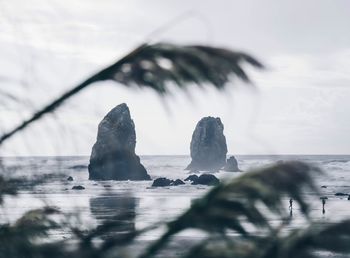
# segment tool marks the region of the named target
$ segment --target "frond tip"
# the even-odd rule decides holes
[[[181,46],[168,43],[159,43],[151,45],[145,44],[137,48],[127,56],[123,60],[107,68],[100,79],[103,80],[111,79],[126,85],[136,84],[142,87],[149,87],[155,90],[157,93],[164,94],[168,92],[166,85],[167,82],[171,82],[184,89],[190,83],[195,83],[199,85],[207,83],[212,85],[218,89],[223,89],[233,75],[245,82],[249,84],[250,78],[241,66],[246,63],[256,68],[261,69],[265,67],[257,60],[253,57],[245,53],[233,51],[227,49],[207,46],[195,45]]]

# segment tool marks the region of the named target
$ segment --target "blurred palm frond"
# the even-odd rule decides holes
[[[50,215],[59,214],[60,214],[60,212],[57,208],[48,206],[39,209],[31,210],[27,212],[20,218],[19,218],[13,226],[15,229],[20,231],[24,233],[26,232],[30,234],[32,236],[38,234],[46,233],[46,230],[52,229],[59,226],[51,219],[50,220]]]
[[[288,161],[275,164],[261,169],[248,172],[230,181],[224,182],[213,188],[201,198],[193,202],[190,208],[176,219],[167,224],[167,230],[159,239],[149,245],[140,257],[158,257],[161,250],[166,250],[167,245],[176,234],[187,229],[199,229],[206,233],[207,237],[200,241],[198,245],[183,247],[187,251],[183,257],[190,258],[200,257],[205,258],[227,258],[231,257],[242,258],[313,258],[323,251],[350,255],[349,243],[350,239],[350,220],[331,223],[317,222],[313,221],[309,213],[309,206],[304,197],[304,190],[311,190],[317,192],[313,180],[315,174],[323,172],[315,166],[297,161]],[[70,243],[71,239],[47,243],[42,241],[34,241],[46,238],[52,229],[62,229],[65,224],[58,223],[51,219],[51,215],[65,215],[55,208],[45,207],[41,209],[29,211],[13,224],[0,224],[0,257],[72,257],[115,257],[125,257],[122,247],[135,248],[135,238],[158,226],[153,226],[149,228],[103,237],[107,233],[120,226],[121,220],[107,221],[102,225],[90,231],[81,230],[77,227],[70,227],[76,244]],[[288,226],[293,222],[292,218],[288,218],[287,206],[288,198],[292,197],[299,205],[301,213],[306,219],[304,225],[299,224],[291,228]]]
[[[278,256],[276,254],[275,257],[301,257],[310,258],[314,257],[314,251],[326,251],[330,252],[350,254],[350,220],[348,219],[335,223],[312,223],[307,228],[297,229],[294,230],[285,237],[281,237],[279,241],[276,244],[275,250],[277,250]]]
[[[324,257],[325,253],[350,255],[350,219],[333,223],[317,222],[313,221],[309,213],[309,206],[304,197],[304,190],[311,190],[318,193],[313,180],[315,173],[323,173],[319,168],[302,162],[290,161],[288,162],[280,162],[274,165],[247,173],[229,182],[223,183],[213,189],[202,198],[198,200],[182,215],[168,224],[168,230],[146,250],[141,258],[153,257],[170,242],[172,237],[181,231],[191,228],[200,229],[208,233],[206,238],[187,252],[186,258],[229,258],[233,257],[240,258],[307,258]],[[287,199],[284,197],[292,197],[299,205],[301,213],[307,219],[304,225],[298,225],[291,230],[288,226],[292,222],[292,218],[286,218]],[[281,220],[281,224],[272,223],[271,216],[275,216],[274,222]]]
[[[138,48],[123,60],[123,65],[117,64],[110,66],[102,77],[102,79],[111,79],[127,85],[136,84],[142,87],[149,87],[161,94],[166,94],[169,90],[166,86],[165,82],[173,82],[180,88],[185,89],[189,84],[194,83],[199,85],[206,84],[210,84],[219,89],[223,89],[229,80],[231,75],[235,75],[245,82],[249,83],[250,79],[242,66],[245,62],[256,68],[262,69],[263,65],[257,60],[251,56],[242,52],[235,52],[227,49],[204,46],[182,46],[166,43],[160,43],[152,45],[143,45]]]
[[[243,67],[245,63],[259,69],[265,68],[257,59],[245,53],[232,51],[224,48],[218,48],[206,46],[199,46],[193,45],[187,46],[183,46],[167,43],[159,43],[155,44],[144,44],[138,47],[116,62],[88,78],[80,84],[72,88],[38,111],[34,113],[31,117],[0,137],[0,145],[9,138],[46,114],[54,111],[65,101],[78,93],[82,90],[96,82],[100,81],[111,80],[127,85],[136,85],[143,87],[150,88],[161,95],[169,94],[169,89],[166,84],[170,82],[176,85],[181,89],[185,90],[189,85],[194,83],[198,85],[207,84],[213,85],[217,89],[224,89],[226,84],[233,75],[245,82],[249,83],[250,79]]]
[[[51,218],[51,215],[60,214],[60,213],[55,207],[44,207],[39,209],[28,211],[13,224],[0,224],[0,257],[49,257],[44,255],[50,246],[50,250],[55,250],[52,254],[53,256],[61,252],[63,246],[58,243],[56,245],[43,242],[44,239],[47,238],[50,230],[61,228],[61,225],[55,222],[55,220]]]
[[[228,258],[232,257],[241,258],[302,258],[328,257],[330,256],[319,255],[323,252],[332,252],[333,254],[341,254],[350,255],[350,220],[345,220],[335,223],[311,223],[307,228],[299,228],[292,230],[286,234],[271,234],[260,236],[244,241],[238,238],[233,240],[228,238],[224,241],[221,239],[210,238],[198,245],[189,252],[186,258],[193,258],[197,257],[206,258]]]
[[[150,257],[157,252],[169,241],[171,237],[183,230],[194,228],[200,229],[211,234],[215,232],[224,235],[229,230],[233,230],[245,238],[250,238],[252,237],[245,225],[247,222],[256,229],[273,234],[288,221],[287,211],[283,202],[283,196],[292,197],[299,205],[303,214],[308,217],[308,206],[303,197],[303,190],[308,189],[317,190],[313,182],[312,173],[321,173],[320,169],[302,162],[294,161],[289,162],[281,162],[271,166],[247,173],[229,182],[218,185],[202,198],[194,202],[190,209],[174,221],[168,223],[168,229],[160,239],[150,246],[142,258]],[[271,225],[270,219],[264,215],[268,213],[278,217],[283,223],[275,228]]]

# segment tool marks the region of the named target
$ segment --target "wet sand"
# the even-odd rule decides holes
[[[190,206],[191,201],[203,195],[211,187],[201,186],[193,186],[189,184],[174,187],[156,188],[150,188],[152,182],[148,181],[135,182],[97,181],[89,181],[86,165],[87,157],[79,157],[72,159],[61,158],[58,162],[45,158],[28,161],[13,174],[18,175],[30,173],[54,175],[47,183],[40,184],[33,189],[24,189],[20,190],[19,198],[6,198],[5,203],[5,208],[1,210],[0,216],[2,220],[14,221],[22,215],[27,210],[40,207],[44,204],[58,206],[62,212],[79,214],[81,226],[86,227],[87,229],[95,227],[108,220],[118,219],[118,214],[129,214],[123,217],[124,221],[122,228],[117,229],[115,233],[142,228],[161,222],[168,221],[180,214]],[[325,214],[322,213],[322,202],[316,193],[306,192],[305,196],[311,205],[311,215],[316,220],[330,222],[350,217],[349,201],[346,196],[335,196],[335,192],[350,192],[350,183],[346,180],[349,176],[350,171],[338,168],[345,162],[336,162],[324,164],[328,176],[315,178],[322,195],[328,197],[325,207]],[[163,157],[143,158],[143,162],[153,178],[164,176],[173,179],[179,178],[183,179],[188,176],[188,171],[183,170],[189,161],[188,157],[178,156],[174,157]],[[168,251],[180,255],[202,235],[195,231],[181,233]],[[135,247],[130,249],[137,252],[154,240],[161,234],[161,229],[147,233],[137,240]],[[296,226],[304,225],[305,221],[301,215],[298,207],[294,203],[293,214],[293,223],[287,230],[291,230]],[[268,162],[267,158],[263,159],[256,158],[246,163],[240,160],[243,169],[249,166],[260,165]],[[242,173],[221,172],[215,175],[221,178],[233,178],[238,176]],[[56,232],[52,237],[56,239],[64,239],[70,237],[69,232]],[[83,185],[85,190],[72,190],[73,185]],[[286,210],[289,205],[289,198],[285,197]],[[322,257],[340,257],[329,253]],[[282,221],[271,219],[272,224],[277,224]],[[67,176],[72,176],[75,181],[67,181]],[[325,184],[328,188],[320,188]],[[14,159],[13,164],[17,164]]]

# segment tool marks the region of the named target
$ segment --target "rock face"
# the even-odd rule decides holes
[[[83,190],[86,188],[80,185],[75,185],[77,186],[73,186],[72,189],[75,190]]]
[[[228,160],[227,158],[227,162],[224,168],[224,171],[233,172],[238,172],[242,171],[238,168],[238,163],[235,157],[233,156],[231,156]]]
[[[122,103],[114,108],[103,118],[98,127],[97,140],[93,147],[90,159],[90,163],[88,167],[90,180],[149,180],[151,179],[143,165],[140,162],[139,157],[135,154],[136,136],[134,123],[130,116],[130,111],[126,104]]]
[[[208,117],[204,117],[197,124],[192,136],[191,145],[190,147],[192,162],[188,165],[187,169],[192,171],[196,171],[200,170],[205,171],[216,171],[222,168],[226,163],[226,158],[227,150],[226,139],[223,133],[224,127],[220,119],[221,118]]]
[[[191,175],[187,177],[184,181],[189,181],[193,182],[197,180],[198,180],[198,176],[196,175]]]
[[[158,178],[154,180],[152,186],[153,187],[161,187],[170,186],[173,181],[169,179],[165,178]]]
[[[178,179],[177,179],[170,184],[173,186],[184,185],[185,184],[182,180]]]
[[[203,174],[199,176],[198,179],[192,182],[192,185],[207,185],[209,186],[218,185],[220,182],[218,178],[211,174]]]
[[[180,179],[172,180],[162,177],[163,178],[158,178],[153,181],[152,187],[160,187],[173,186],[184,185],[185,183],[181,180]]]

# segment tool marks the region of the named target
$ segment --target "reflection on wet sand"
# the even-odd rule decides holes
[[[90,198],[90,211],[92,215],[97,221],[99,225],[106,222],[113,223],[113,227],[108,228],[109,234],[118,234],[130,232],[135,231],[136,205],[136,198],[129,195],[113,194],[107,194],[96,197]]]

